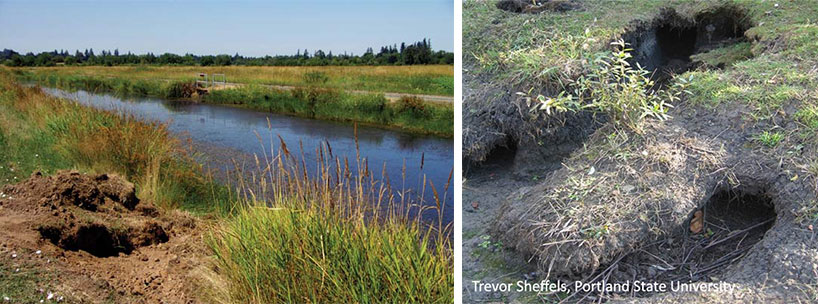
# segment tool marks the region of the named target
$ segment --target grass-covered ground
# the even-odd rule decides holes
[[[798,277],[797,271],[810,271],[802,262],[818,258],[814,244],[818,164],[816,129],[818,28],[815,22],[818,7],[811,1],[571,1],[579,8],[562,12],[514,13],[496,8],[497,1],[465,1],[464,6],[464,158],[475,161],[490,160],[478,175],[466,176],[466,196],[480,202],[478,209],[465,204],[466,220],[496,216],[483,227],[473,227],[464,241],[464,281],[481,279],[496,283],[528,278],[604,279],[614,281],[630,271],[650,279],[676,272],[639,269],[638,265],[660,264],[662,259],[695,280],[710,281],[714,278],[739,285],[741,291],[730,295],[717,293],[667,294],[641,300],[679,302],[735,301],[738,293],[753,301],[815,301],[817,283],[813,277]],[[712,278],[702,278],[700,270],[710,265],[675,259],[676,249],[667,243],[687,239],[675,231],[685,231],[694,210],[705,210],[719,188],[736,192],[763,191],[776,207],[776,222],[759,243],[749,248],[733,247],[734,265],[710,268]],[[643,34],[655,24],[677,24],[704,16],[698,34],[704,36],[711,21],[718,32],[721,20],[733,18],[747,24],[731,42],[692,55],[689,70],[677,70],[655,88],[636,74],[615,72],[626,64],[615,64],[621,50],[610,43]],[[493,149],[509,145],[514,156],[498,167]],[[691,237],[700,242],[723,240],[714,225],[713,231]],[[499,202],[480,200],[483,194],[510,188]],[[538,299],[535,293],[504,293],[502,299]],[[533,262],[520,270],[514,263],[495,263],[512,258]],[[475,301],[491,299],[494,295],[474,292],[469,297]],[[549,294],[544,301],[563,300],[570,294]],[[631,45],[630,55],[639,56],[643,46]],[[655,241],[663,245],[662,255],[649,246]],[[588,301],[581,293],[567,301]],[[508,180],[496,181],[500,171],[510,176]],[[626,58],[631,72],[636,70],[633,58]],[[496,211],[482,205],[490,203],[501,205]]]
[[[331,74],[309,74],[307,86],[285,90],[254,84],[213,91],[203,96],[200,100],[207,103],[236,105],[264,111],[318,119],[355,122],[399,129],[414,133],[427,134],[450,137],[453,135],[454,117],[453,105],[428,102],[416,97],[403,97],[395,102],[389,102],[381,93],[355,93],[333,87]],[[112,92],[117,94],[166,98],[178,98],[189,97],[192,80],[184,78],[171,81],[148,77],[133,77],[124,73],[121,67],[62,67],[64,68],[22,69],[12,70],[22,79],[67,89],[82,89],[90,91]],[[133,67],[133,69],[158,69],[154,72],[166,72],[170,75],[187,75],[179,71],[189,67]],[[72,69],[90,69],[99,73],[83,73],[82,70],[72,71]],[[106,69],[113,69],[112,76],[105,76],[102,72]],[[242,67],[241,69],[260,69],[263,67]],[[377,78],[371,78],[367,81],[378,83]],[[383,67],[368,67],[375,70]]]
[[[63,169],[74,169],[83,172],[116,173],[134,182],[140,200],[160,206],[164,213],[179,208],[193,212],[206,227],[212,228],[201,241],[209,249],[208,256],[198,257],[208,269],[191,270],[192,284],[204,282],[197,293],[201,302],[228,303],[314,302],[379,302],[388,301],[438,303],[452,302],[453,266],[450,243],[445,235],[447,227],[427,226],[391,210],[403,210],[395,198],[379,196],[362,185],[379,185],[364,168],[358,169],[354,162],[332,180],[330,171],[313,180],[300,171],[299,160],[285,150],[261,160],[265,165],[244,178],[236,177],[226,186],[215,183],[190,157],[191,152],[160,124],[150,124],[49,96],[38,89],[19,86],[11,73],[0,70],[0,186],[20,182],[37,170],[49,175]],[[7,296],[16,301],[35,301],[42,298],[37,288],[64,294],[69,285],[60,282],[72,279],[55,272],[52,276],[43,276],[49,269],[25,268],[18,273],[10,270],[16,264],[4,255],[0,260],[0,297]],[[111,285],[91,288],[111,289],[110,301],[117,302],[120,295]],[[104,299],[84,299],[74,293],[69,299],[99,301]],[[374,204],[389,208],[384,211],[371,208]],[[326,168],[337,160],[327,160]]]
[[[219,188],[201,173],[200,166],[191,159],[191,153],[160,124],[141,122],[132,117],[122,117],[99,110],[87,108],[76,103],[49,97],[36,88],[23,88],[18,86],[9,73],[0,71],[2,89],[0,97],[0,127],[0,167],[0,185],[19,182],[37,170],[49,175],[60,169],[79,169],[84,171],[101,173],[108,172],[121,174],[138,185],[138,195],[156,204],[167,208],[207,206],[223,198],[211,198],[212,189]]]
[[[174,66],[128,66],[116,67],[94,66],[70,66],[39,68],[18,68],[30,72],[68,76],[84,76],[126,78],[133,80],[157,80],[190,81],[197,80],[199,73],[217,74],[225,74],[226,80],[232,83],[296,86],[305,86],[309,84],[305,75],[309,73],[320,73],[328,76],[324,87],[345,90],[370,91],[374,93],[383,92],[452,96],[454,92],[454,67],[450,65],[414,65],[410,66],[339,66],[317,67],[266,67],[244,66],[208,67]]]

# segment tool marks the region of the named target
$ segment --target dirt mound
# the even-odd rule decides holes
[[[557,162],[583,143],[596,128],[607,120],[604,116],[585,111],[577,112],[556,113],[552,115],[531,111],[531,105],[514,93],[527,90],[511,86],[502,87],[494,83],[489,83],[464,71],[463,114],[463,157],[468,167],[478,167],[485,162],[497,162],[496,156],[513,160],[510,164],[518,175],[527,175],[534,171],[540,170],[542,166]],[[552,92],[551,88],[541,88],[546,91]]]
[[[76,172],[64,172],[52,177],[44,177],[41,173],[37,172],[32,175],[30,179],[14,186],[7,186],[2,190],[6,193],[41,201],[41,205],[48,204],[58,207],[62,206],[73,205],[89,211],[96,211],[101,206],[112,206],[112,203],[117,203],[131,211],[140,202],[136,197],[133,184],[115,175],[104,174],[93,176],[80,174]]]
[[[816,284],[815,270],[818,265],[818,246],[813,240],[815,233],[802,224],[798,213],[816,202],[815,180],[793,177],[799,160],[792,164],[784,163],[755,147],[751,134],[759,133],[764,126],[746,127],[739,118],[744,110],[726,106],[711,111],[697,112],[686,106],[678,106],[675,113],[696,113],[676,116],[674,120],[650,125],[642,136],[637,137],[605,127],[590,137],[586,147],[565,160],[563,168],[553,172],[538,184],[509,195],[493,230],[505,246],[510,246],[527,257],[533,256],[542,277],[578,279],[586,282],[661,281],[708,282],[724,281],[751,288],[780,284]],[[798,157],[802,161],[815,156],[806,154]]]
[[[50,177],[35,173],[27,180],[15,185],[7,185],[0,190],[0,233],[1,251],[24,252],[41,252],[24,266],[59,274],[52,286],[62,286],[62,295],[82,301],[102,301],[112,292],[120,302],[164,301],[174,303],[188,303],[191,299],[191,281],[188,275],[193,266],[200,264],[202,247],[189,243],[196,234],[196,221],[190,216],[180,212],[165,214],[150,204],[139,200],[136,195],[134,185],[121,177],[109,174],[91,175],[70,171],[62,171]],[[157,267],[160,260],[166,261],[166,267]],[[0,261],[4,263],[21,263],[20,260]],[[184,258],[178,256],[183,253],[191,256]]]
[[[64,249],[71,250],[82,250],[99,257],[114,256],[121,252],[129,254],[134,248],[168,241],[168,236],[160,224],[149,218],[142,218],[142,214],[134,211],[139,202],[136,196],[133,184],[115,175],[87,175],[76,172],[62,172],[48,178],[38,172],[20,184],[6,187],[1,191],[19,199],[6,207],[42,215],[40,223],[36,229],[43,238]],[[155,208],[143,203],[139,210],[155,210]]]
[[[538,0],[534,1],[522,0],[501,0],[496,5],[497,8],[503,10],[516,13],[530,13],[534,14],[546,11],[551,11],[560,12],[572,10],[579,8],[579,4],[571,0]]]

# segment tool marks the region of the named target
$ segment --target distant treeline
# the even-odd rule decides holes
[[[306,49],[300,50],[294,55],[284,55],[257,57],[248,57],[237,54],[233,55],[206,55],[202,56],[190,54],[180,55],[169,53],[158,55],[151,53],[138,55],[130,53],[121,54],[118,50],[110,51],[103,50],[100,54],[95,54],[92,48],[82,51],[76,50],[73,55],[66,50],[21,54],[9,49],[4,49],[0,54],[0,62],[7,66],[54,66],[59,64],[72,65],[103,65],[107,66],[144,64],[167,65],[189,65],[212,66],[242,65],[255,66],[309,66],[342,65],[414,65],[437,64],[454,64],[454,54],[450,52],[432,50],[430,42],[425,40],[411,44],[402,43],[398,45],[381,47],[380,51],[376,54],[372,48],[368,48],[362,55],[345,54],[335,54],[318,50],[312,53]]]

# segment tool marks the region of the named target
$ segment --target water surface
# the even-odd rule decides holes
[[[197,150],[217,166],[226,166],[231,158],[240,158],[238,154],[262,154],[280,146],[277,135],[284,140],[290,151],[298,151],[299,144],[303,144],[308,166],[316,159],[314,150],[328,141],[335,156],[353,161],[356,156],[353,124],[334,122],[288,116],[229,106],[171,101],[154,98],[126,98],[105,94],[92,93],[80,90],[73,92],[44,87],[45,92],[55,96],[75,100],[82,104],[97,108],[131,114],[141,119],[166,123],[170,131],[182,138],[190,138]],[[405,188],[418,193],[423,185],[424,174],[441,192],[453,167],[453,141],[449,139],[414,134],[368,126],[358,126],[357,133],[361,157],[367,159],[371,170],[379,179],[384,165],[393,188]],[[451,188],[445,201],[444,222],[449,224],[453,218],[453,192]],[[424,201],[431,203],[433,199],[428,183]],[[402,178],[404,167],[406,179]]]

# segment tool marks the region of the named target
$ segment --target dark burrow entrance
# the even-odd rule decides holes
[[[494,143],[491,149],[482,160],[464,158],[464,176],[477,177],[485,173],[509,173],[516,179],[526,179],[533,182],[546,177],[552,172],[562,167],[562,160],[568,157],[576,150],[582,147],[591,135],[608,120],[606,116],[587,111],[581,111],[563,117],[538,119],[520,122],[514,121],[508,122],[506,133],[522,134],[520,139],[513,135],[506,134],[502,140]]]
[[[469,160],[464,160],[465,170],[465,175],[479,175],[484,172],[494,171],[498,169],[505,169],[510,168],[514,165],[514,160],[517,154],[517,141],[508,135],[505,139],[504,143],[494,146],[482,162],[477,162]]]
[[[633,282],[637,280],[644,282],[663,282],[670,286],[671,282],[710,282],[730,280],[723,276],[727,267],[736,263],[744,257],[774,224],[776,217],[774,205],[763,187],[724,187],[716,191],[703,206],[692,211],[690,217],[675,232],[669,233],[669,237],[646,244],[641,248],[623,256],[611,264],[601,268],[588,279],[610,283]],[[630,292],[613,292],[633,296],[648,296],[656,292]]]
[[[751,56],[749,45],[743,33],[753,25],[745,11],[737,6],[728,5],[715,8],[698,13],[692,19],[681,16],[674,9],[663,9],[657,18],[648,23],[641,22],[636,24],[633,29],[622,37],[632,50],[632,64],[638,63],[645,69],[654,73],[654,79],[664,81],[674,74],[678,74],[704,64],[711,67],[722,68],[727,64],[731,64],[730,60],[745,59]]]
[[[156,223],[150,222],[138,228],[112,228],[99,223],[87,223],[76,225],[67,225],[60,223],[53,223],[45,224],[37,228],[42,237],[61,248],[73,251],[85,251],[97,257],[105,257],[116,256],[120,253],[129,254],[138,247],[167,242],[169,238],[164,229]]]
[[[63,227],[47,225],[38,229],[43,237],[58,246],[64,249],[73,251],[82,250],[98,257],[104,257],[115,256],[120,252],[128,254],[133,250],[133,245],[131,244],[127,234],[121,231],[113,231],[103,225],[97,224],[90,224],[86,225],[82,225],[74,229]]]

